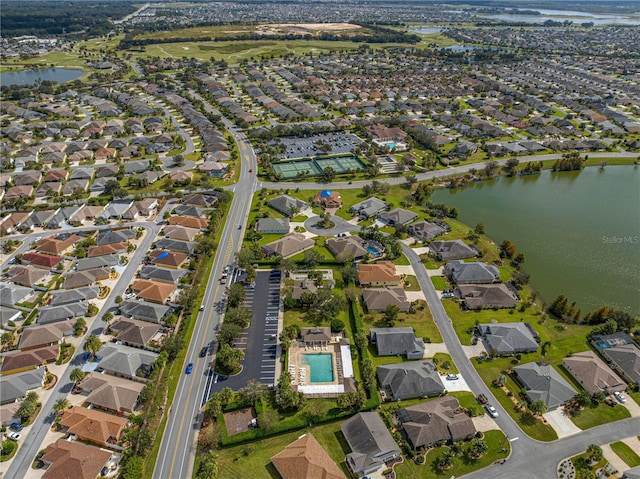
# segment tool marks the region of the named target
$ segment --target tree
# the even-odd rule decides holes
[[[358,350],[362,351],[366,349],[368,345],[368,338],[366,333],[362,330],[357,330],[354,336],[354,341]]]
[[[235,374],[240,368],[240,362],[244,357],[244,352],[241,350],[232,348],[227,344],[221,344],[218,350],[216,358],[216,367],[218,371],[224,374]]]
[[[592,402],[592,398],[589,392],[585,390],[581,390],[573,398],[577,405],[584,408],[585,407],[589,406]]]
[[[336,293],[323,287],[316,292],[308,313],[308,318],[314,325],[319,326],[320,324],[329,322],[338,316],[338,315],[346,306],[346,302],[344,298]]]
[[[1,344],[8,350],[13,349],[13,348],[15,344],[15,334],[11,331],[5,331],[0,337],[0,344]]]
[[[224,343],[232,346],[242,333],[242,329],[239,325],[225,321],[221,326],[218,336],[219,343]]]
[[[52,409],[56,414],[59,414],[63,412],[71,406],[71,404],[69,400],[65,397],[57,399]]]
[[[238,392],[243,397],[252,404],[255,404],[257,401],[265,396],[268,390],[266,385],[254,379],[250,379],[245,387],[241,388]]]
[[[166,352],[168,356],[168,360],[171,361],[175,360],[175,359],[184,346],[184,338],[182,334],[178,333],[174,333],[166,336],[163,340],[161,350]]]
[[[479,236],[484,234],[485,232],[485,227],[483,223],[477,223],[474,228],[474,232]]]
[[[454,452],[450,449],[446,449],[438,458],[436,462],[436,467],[440,470],[446,470],[450,469],[453,465],[455,456]]]
[[[335,179],[336,175],[336,171],[331,167],[326,167],[323,172],[323,178],[325,181],[329,183]]]
[[[530,279],[530,275],[523,270],[519,269],[513,272],[511,280],[512,284],[518,289],[521,289],[524,285],[528,284]]]
[[[358,272],[356,268],[352,266],[346,266],[342,268],[341,267],[340,271],[343,281],[345,285],[356,282],[358,278]]]
[[[112,313],[108,311],[107,312],[103,314],[102,319],[104,322],[108,323],[114,318],[113,313]]]
[[[533,413],[537,415],[541,415],[545,413],[547,411],[547,407],[545,403],[540,399],[533,401],[529,406],[529,408]]]
[[[86,337],[85,343],[83,345],[83,351],[90,353],[92,357],[95,357],[97,351],[101,348],[103,344],[98,337],[94,334],[90,334],[90,335]]]
[[[25,398],[21,403],[19,407],[16,412],[21,418],[27,418],[36,412],[37,408],[37,403],[29,400]]]
[[[85,374],[80,368],[75,368],[71,371],[70,375],[70,379],[75,383],[79,382],[80,381],[84,378]]]
[[[280,418],[279,414],[275,410],[271,409],[266,409],[258,415],[257,419],[258,427],[262,429],[267,430],[271,429],[279,422]]]
[[[341,332],[345,329],[345,324],[342,320],[335,318],[331,321],[330,325],[332,333],[333,332]]]
[[[281,257],[278,262],[277,269],[282,272],[284,276],[287,276],[288,274],[296,269],[296,263],[294,262],[290,259]]]
[[[80,318],[77,318],[74,324],[74,336],[78,336],[82,335],[86,326],[86,320],[82,317],[78,317]]]
[[[225,323],[229,323],[237,325],[242,328],[246,328],[249,324],[252,314],[250,310],[246,308],[242,307],[236,307],[234,308],[229,308],[225,314]]]
[[[310,422],[315,422],[323,418],[327,413],[328,407],[325,401],[321,400],[312,400],[307,403],[305,411],[304,411],[307,417]]]
[[[118,305],[122,304],[124,300],[123,299],[121,295],[117,295],[114,300],[114,302]]]
[[[509,240],[504,240],[500,247],[500,255],[501,257],[512,258],[516,252],[516,246]]]
[[[245,268],[245,274],[246,282],[249,283],[253,283],[255,279],[256,276],[256,272],[255,268],[251,265],[247,265]]]
[[[602,449],[599,445],[593,444],[592,444],[587,447],[586,453],[587,451],[588,456],[587,460],[592,463],[599,462],[603,457],[603,453]]]
[[[200,462],[198,469],[196,473],[196,479],[217,479],[218,475],[217,456],[213,451],[209,451]]]
[[[471,443],[468,452],[468,457],[472,459],[477,459],[485,455],[488,451],[488,447],[487,443],[483,440],[479,439],[474,439]]]
[[[314,249],[311,249],[304,252],[303,257],[303,263],[309,268],[314,268],[318,263],[324,259],[320,253]]]
[[[144,461],[143,457],[133,455],[128,457],[121,466],[120,475],[120,479],[138,479],[143,477],[144,467]]]
[[[390,304],[386,307],[382,320],[383,324],[388,327],[393,327],[398,317],[399,309],[396,305]]]
[[[246,290],[244,286],[240,283],[235,283],[230,286],[228,290],[228,294],[227,298],[229,307],[234,308],[239,306],[244,300],[246,296]]]

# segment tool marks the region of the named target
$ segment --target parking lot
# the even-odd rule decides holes
[[[245,357],[241,364],[243,368],[241,373],[236,376],[226,378],[217,376],[213,377],[213,384],[207,388],[207,397],[212,393],[227,387],[237,390],[245,386],[249,380],[254,379],[271,387],[275,385],[276,365],[276,349],[278,330],[278,317],[280,306],[280,271],[261,271],[256,274],[255,285],[246,287],[246,298],[242,306],[252,311],[252,316],[250,326],[244,330],[233,346],[244,351]]]
[[[335,132],[337,133],[332,133],[309,136],[305,138],[280,138],[280,142],[285,145],[286,151],[277,156],[282,159],[292,159],[317,156],[322,155],[332,155],[349,153],[361,143],[361,139],[350,133]],[[332,148],[328,149],[324,149],[316,143],[320,141],[327,144]]]

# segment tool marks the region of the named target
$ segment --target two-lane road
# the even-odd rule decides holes
[[[214,305],[223,299],[226,289],[219,281],[225,266],[233,262],[235,253],[240,249],[253,195],[257,187],[254,173],[257,168],[256,158],[248,139],[242,134],[234,131],[232,124],[225,121],[227,127],[233,132],[238,145],[241,161],[240,181],[230,189],[235,193],[224,226],[203,300],[204,310],[199,313],[185,362],[194,362],[193,372],[188,375],[184,373],[186,365],[184,365],[173,402],[169,409],[169,416],[163,436],[153,476],[156,479],[174,479],[191,477],[196,450],[197,434],[201,424],[200,410],[205,396],[211,386],[209,377],[210,357],[200,359],[199,354],[202,348],[214,340],[216,329],[220,322],[220,314]],[[214,108],[203,101],[208,110],[217,113]]]

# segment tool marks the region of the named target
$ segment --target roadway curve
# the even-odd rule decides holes
[[[526,435],[504,409],[483,381],[464,352],[450,320],[434,287],[418,255],[408,246],[403,244],[402,247],[413,268],[437,326],[452,358],[467,384],[476,395],[482,393],[486,395],[499,412],[495,422],[511,441],[512,452],[505,464],[491,466],[490,477],[502,479],[549,479],[557,477],[556,469],[558,464],[562,459],[584,452],[589,444],[606,444],[626,437],[638,435],[640,428],[640,416],[602,425],[562,439],[550,442],[543,442],[535,440]],[[464,476],[465,478],[486,479],[489,475],[486,468]]]
[[[255,155],[248,139],[242,134],[236,131],[232,123],[223,118],[225,125],[233,134],[237,142],[241,160],[241,171],[239,183],[230,188],[235,194],[226,219],[203,300],[204,310],[199,313],[189,348],[184,363],[194,362],[193,372],[189,375],[181,374],[164,432],[160,448],[153,475],[153,479],[164,479],[187,478],[192,476],[197,443],[197,436],[201,423],[200,411],[203,402],[210,364],[207,360],[199,358],[200,349],[215,339],[215,331],[221,320],[221,316],[215,306],[224,296],[226,289],[218,281],[225,266],[233,261],[235,253],[240,249],[253,195],[257,188],[257,184],[254,173],[249,173],[249,169],[256,171],[257,165]],[[219,114],[214,108],[197,95],[193,95],[202,101],[207,111]]]

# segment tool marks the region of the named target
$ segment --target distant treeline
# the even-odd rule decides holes
[[[366,31],[359,33],[340,33],[322,32],[317,35],[302,35],[293,33],[272,35],[266,35],[255,32],[245,32],[237,34],[231,37],[227,36],[222,37],[206,36],[159,38],[135,38],[136,33],[128,32],[118,46],[120,50],[125,50],[146,45],[169,43],[204,42],[244,41],[271,40],[283,40],[287,41],[298,40],[336,41],[349,41],[359,43],[406,43],[415,44],[420,41],[420,36],[382,27],[377,25],[369,25],[361,24]]]
[[[118,20],[135,11],[136,7],[130,2],[121,1],[105,2],[86,2],[77,0],[68,2],[52,1],[18,1],[2,2],[2,36],[6,38],[25,35],[46,36],[83,33],[89,36],[100,36],[109,32],[114,28],[109,20]]]

